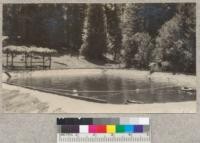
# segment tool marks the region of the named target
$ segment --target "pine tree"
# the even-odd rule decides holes
[[[108,48],[109,46],[108,52],[112,54],[113,56],[113,60],[115,61],[119,61],[120,56],[120,52],[122,45],[122,36],[121,29],[120,12],[120,7],[123,5],[115,4],[106,4],[105,7],[105,11],[107,20],[107,24],[108,40]]]
[[[86,59],[93,60],[97,60],[95,61],[102,60],[104,57],[105,52],[106,54],[107,48],[107,39],[106,34],[105,19],[105,15],[104,11],[103,6],[102,4],[93,4],[89,5],[87,16],[85,24],[87,28],[87,32],[85,33],[88,34],[83,36],[85,36],[85,40],[81,48],[81,54],[85,56]]]
[[[122,52],[123,56],[123,60],[125,64],[126,67],[131,67],[133,64],[134,57],[137,52],[137,45],[135,40],[133,39],[135,38],[134,35],[135,34],[138,32],[141,32],[143,29],[143,25],[140,23],[141,21],[140,17],[137,16],[138,12],[141,7],[141,5],[139,4],[127,4],[125,10],[123,18],[123,33],[122,31],[123,37],[123,48],[124,48]]]
[[[65,32],[67,40],[67,46],[70,54],[73,55],[77,55],[79,54],[79,50],[82,44],[82,39],[83,27],[85,12],[85,4],[69,4],[67,5],[66,18],[65,24],[66,30],[66,32]]]

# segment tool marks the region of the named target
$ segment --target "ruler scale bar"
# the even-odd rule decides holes
[[[103,136],[95,135],[96,136],[90,135],[85,135],[87,134],[80,136],[71,136],[62,134],[58,134],[57,137],[57,143],[65,143],[70,142],[74,143],[83,142],[137,142],[146,143],[146,142],[150,143],[150,136],[148,135],[142,134],[138,135],[126,136],[115,136],[104,134]]]

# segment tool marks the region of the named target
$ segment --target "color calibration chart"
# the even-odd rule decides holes
[[[58,118],[57,121],[57,143],[91,143],[89,142],[98,143],[150,143],[151,141],[150,126],[149,118],[143,117],[122,117],[118,118]]]

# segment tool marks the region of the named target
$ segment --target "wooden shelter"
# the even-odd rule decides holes
[[[51,59],[52,55],[56,53],[56,50],[45,48],[30,46],[32,47],[22,46],[16,46],[8,45],[10,46],[3,47],[3,54],[5,54],[6,58],[5,57],[6,61],[4,63],[4,67],[8,69],[15,69],[19,68],[30,69],[42,68],[43,69],[50,69],[51,67]],[[21,57],[21,61],[15,61],[16,57],[20,55]],[[39,58],[39,62],[38,60]]]

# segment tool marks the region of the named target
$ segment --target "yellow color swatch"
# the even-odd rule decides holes
[[[106,132],[109,133],[115,133],[116,131],[116,126],[114,125],[106,125]]]

